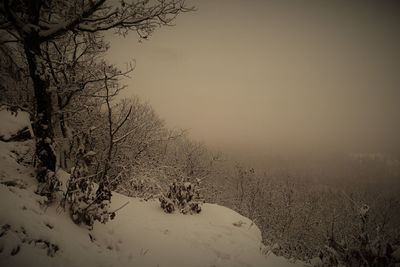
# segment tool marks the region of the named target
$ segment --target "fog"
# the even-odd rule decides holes
[[[222,1],[203,0],[191,2],[198,8],[196,12],[181,15],[176,21],[176,27],[158,29],[149,39],[140,42],[134,33],[124,38],[107,34],[111,46],[108,60],[121,66],[134,59],[136,66],[131,78],[123,81],[128,87],[123,96],[138,95],[150,103],[169,126],[188,129],[195,140],[203,141],[208,146],[236,156],[262,162],[267,157],[277,158],[292,155],[311,155],[329,152],[342,153],[380,153],[398,155],[400,148],[400,126],[399,122],[400,106],[400,52],[400,5],[393,1],[297,1]]]

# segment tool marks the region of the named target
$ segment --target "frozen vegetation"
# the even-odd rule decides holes
[[[271,253],[264,254],[260,230],[251,220],[228,208],[214,204],[203,204],[201,213],[193,215],[185,215],[178,212],[170,214],[163,212],[157,200],[144,201],[137,198],[132,198],[113,192],[111,210],[116,211],[116,218],[105,224],[95,223],[93,229],[80,225],[76,225],[59,205],[58,201],[49,206],[45,206],[46,198],[36,194],[37,183],[34,177],[34,168],[17,162],[32,148],[32,140],[18,142],[0,142],[0,265],[5,266],[155,266],[225,266],[229,267],[240,266],[302,266],[302,264],[294,264],[282,257],[278,257]],[[24,113],[20,113],[17,117],[4,110],[0,113],[3,120],[10,122],[1,126],[0,136],[12,134],[28,124]],[[63,184],[56,196],[61,199],[69,174],[60,169],[57,174]]]

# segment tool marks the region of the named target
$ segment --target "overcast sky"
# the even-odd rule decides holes
[[[149,40],[139,43],[137,35],[131,34],[125,38],[112,36],[109,57],[111,61],[121,66],[130,59],[136,59],[136,68],[131,79],[123,82],[129,86],[124,95],[135,94],[150,102],[160,116],[165,119],[169,126],[189,129],[192,137],[216,148],[233,151],[266,151],[281,153],[293,151],[326,150],[334,149],[347,152],[380,152],[400,148],[400,5],[395,2],[375,1],[266,1],[203,0],[191,2],[197,6],[197,12],[183,14],[176,21],[176,26],[158,29]]]

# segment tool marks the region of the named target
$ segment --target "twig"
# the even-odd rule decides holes
[[[130,203],[129,202],[128,200],[127,202],[120,207],[113,211],[112,213],[115,213],[123,208]]]

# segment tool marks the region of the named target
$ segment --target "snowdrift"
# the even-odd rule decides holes
[[[15,142],[0,142],[0,266],[119,266],[159,267],[196,266],[256,266],[296,266],[286,260],[271,254],[266,256],[261,253],[261,232],[250,220],[227,208],[213,204],[204,204],[201,213],[196,215],[165,214],[160,207],[158,201],[144,201],[113,193],[112,209],[116,209],[127,203],[125,207],[118,211],[115,219],[107,224],[96,223],[93,230],[74,224],[69,217],[68,212],[61,210],[57,203],[49,207],[44,204],[45,199],[35,194],[36,184],[32,167],[19,165],[18,156],[27,152],[33,141]],[[11,133],[21,127],[11,126],[2,132]],[[68,178],[68,174],[59,170],[58,175],[64,181]]]

